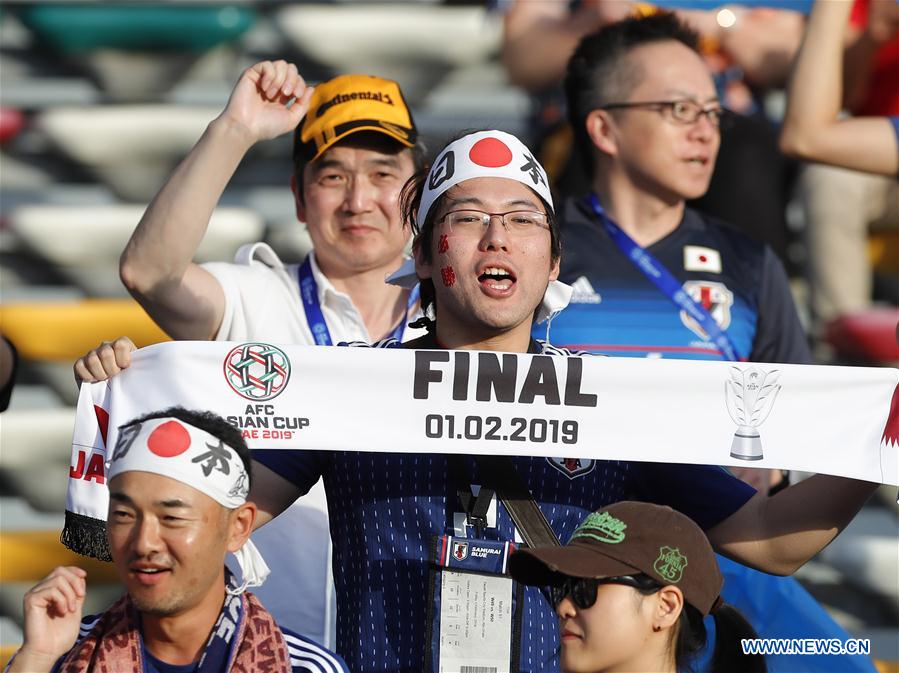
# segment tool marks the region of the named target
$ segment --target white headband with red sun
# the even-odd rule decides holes
[[[171,478],[204,493],[226,508],[233,509],[246,502],[249,488],[248,476],[240,456],[235,451],[213,435],[176,418],[167,417],[149,420],[125,427],[121,430],[111,459],[108,473],[109,479],[126,471],[144,471]]]
[[[203,493],[228,509],[234,509],[246,502],[249,490],[249,479],[241,457],[217,437],[177,418],[164,417],[133,424],[121,429],[108,469],[109,480],[124,472],[141,471],[160,475],[185,484]],[[235,596],[247,588],[261,586],[271,571],[251,540],[247,540],[234,554],[243,576],[242,583],[229,585],[225,590]]]
[[[431,168],[427,177],[417,215],[417,225],[422,227],[430,209],[438,198],[450,188],[465,180],[481,177],[499,177],[514,180],[530,187],[552,208],[553,204],[546,172],[527,147],[515,136],[501,131],[492,130],[469,134],[453,142],[443,150]]]

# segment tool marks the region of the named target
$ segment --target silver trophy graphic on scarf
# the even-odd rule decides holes
[[[756,367],[751,367],[743,371],[735,367],[730,367],[730,380],[725,381],[725,398],[727,409],[731,418],[738,427],[734,435],[730,453],[731,457],[749,461],[757,461],[763,458],[762,444],[758,428],[769,415],[781,386],[776,383],[780,374],[779,370],[765,371]]]

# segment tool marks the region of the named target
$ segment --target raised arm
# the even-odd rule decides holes
[[[833,540],[858,512],[879,485],[873,483],[826,475],[815,475],[770,497],[758,494],[731,516],[707,531],[708,537],[717,551],[739,562],[769,573],[783,575],[791,574]]]
[[[160,326],[175,339],[213,339],[223,318],[224,294],[216,278],[191,261],[205,233],[214,209],[226,186],[246,152],[258,141],[277,137],[294,129],[305,114],[312,92],[292,64],[266,61],[252,66],[241,75],[223,112],[211,122],[200,139],[153,200],[138,225],[120,259],[120,276],[126,287]]]
[[[570,57],[581,38],[607,24],[628,17],[632,11],[632,2],[623,0],[608,1],[600,0],[588,0],[580,4],[578,9],[571,11],[567,0],[515,0],[504,15],[504,28],[502,48],[502,61],[511,82],[531,92],[539,92],[558,84],[565,72]]]
[[[807,31],[795,64],[788,91],[788,106],[780,142],[782,151],[801,158],[857,170],[892,175],[899,173],[899,144],[891,124],[886,118],[863,117],[838,119],[843,101],[843,38],[852,6],[849,0],[817,0],[809,19]],[[876,19],[885,38],[899,25],[899,5],[893,2],[876,6],[876,11],[885,13]]]

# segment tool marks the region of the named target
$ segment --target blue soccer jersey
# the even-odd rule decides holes
[[[322,475],[327,495],[334,557],[333,568],[338,601],[337,648],[353,672],[420,673],[424,668],[427,638],[429,558],[435,536],[454,534],[455,513],[462,511],[444,454],[392,454],[361,452],[255,451],[254,458],[305,491]],[[754,490],[717,467],[556,458],[514,458],[518,471],[557,535],[565,541],[588,514],[603,506],[624,499],[638,499],[676,507],[707,528],[730,516],[754,494]],[[528,586],[523,594],[520,670],[528,673],[558,671],[558,627],[555,615],[537,589]],[[482,532],[483,539],[515,540],[514,524],[500,502],[496,509],[495,525]],[[473,483],[486,483],[477,472],[474,459],[465,460]],[[435,346],[424,337],[405,346],[422,348]]]
[[[562,214],[562,256],[560,280],[575,287],[571,304],[552,321],[550,340],[560,346],[616,356],[653,357],[722,360],[724,356],[699,325],[668,298],[620,251],[583,199],[566,200]],[[769,247],[720,222],[687,207],[682,221],[672,233],[645,249],[670,271],[695,301],[704,307],[728,336],[741,359],[759,362],[807,363],[812,359],[797,315],[783,267]],[[535,334],[543,334],[543,328],[535,328]]]

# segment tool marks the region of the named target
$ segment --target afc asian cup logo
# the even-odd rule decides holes
[[[224,363],[224,375],[230,387],[238,394],[247,399],[258,401],[270,400],[278,395],[286,388],[290,375],[290,361],[283,351],[271,345],[263,343],[246,343],[232,349],[226,357]]]

